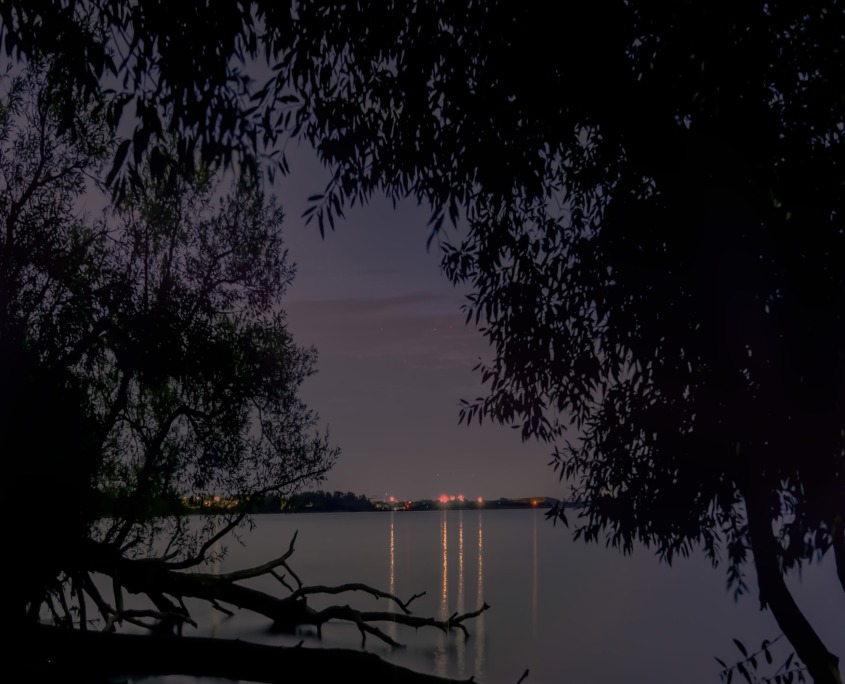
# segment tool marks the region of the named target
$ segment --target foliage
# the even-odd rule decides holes
[[[138,7],[100,0],[85,7],[49,1],[31,9],[12,2],[0,9],[7,54],[64,53],[66,74],[77,91],[122,83],[106,93],[112,124],[131,100],[138,118],[131,144],[117,149],[112,180],[132,182],[144,153],[164,159],[161,131],[176,131],[179,160],[200,149],[205,160],[249,159],[266,152],[285,171],[284,144],[291,138],[309,139],[335,173],[308,213],[323,229],[349,205],[381,191],[394,198],[411,195],[432,205],[432,233],[442,237],[446,217],[467,230],[444,247],[445,273],[473,288],[466,318],[479,324],[495,351],[494,361],[479,368],[489,394],[465,405],[462,418],[514,423],[529,437],[555,442],[552,464],[582,504],[575,534],[630,551],[636,540],[653,545],[667,562],[701,544],[714,562],[726,561],[731,585],[741,590],[751,549],[761,597],[816,680],[839,681],[835,661],[803,618],[783,582],[783,574],[833,549],[845,589],[845,319],[842,138],[845,133],[845,14],[841,2],[734,4],[685,0],[668,7],[651,2],[577,3],[561,9],[556,20],[526,3],[359,2],[329,7],[321,3],[233,3],[215,13],[196,5],[173,13],[157,2]],[[195,62],[185,69],[170,53],[183,45],[195,46]],[[252,59],[270,64],[252,83],[243,76]]]
[[[794,652],[789,653],[780,666],[769,675],[758,674],[765,670],[766,666],[773,667],[774,660],[773,647],[784,635],[780,634],[772,640],[763,640],[759,649],[754,652],[750,652],[743,642],[735,638],[734,644],[743,658],[729,667],[721,658],[715,658],[723,669],[720,673],[720,679],[727,684],[731,684],[735,675],[739,675],[750,684],[791,684],[795,682],[805,682],[806,667],[796,660]]]
[[[32,488],[53,505],[34,509],[22,501],[13,509],[27,513],[11,527],[20,588],[14,595],[15,635],[29,675],[36,679],[122,675],[142,650],[152,658],[139,667],[146,673],[207,673],[211,641],[143,641],[126,633],[111,642],[88,634],[94,625],[110,635],[128,624],[157,635],[197,625],[185,600],[198,599],[230,615],[229,606],[263,615],[279,630],[342,620],[393,646],[402,645],[372,623],[385,622],[467,633],[465,623],[488,608],[439,620],[413,615],[407,601],[358,583],[315,587],[304,584],[289,565],[296,536],[285,553],[256,567],[224,573],[202,572],[226,552],[222,542],[253,522],[250,516],[271,498],[278,502],[321,480],[339,452],[316,429],[317,417],[297,396],[302,381],[313,372],[315,351],[298,348],[286,329],[282,298],[294,274],[281,240],[282,211],[261,192],[254,177],[243,177],[226,192],[206,170],[180,174],[169,182],[155,179],[150,171],[116,204],[99,192],[97,175],[112,138],[98,103],[76,109],[79,121],[62,128],[63,105],[45,71],[35,70],[19,78],[6,78],[0,111],[0,345],[0,434],[10,481]],[[259,649],[237,643],[227,648],[236,658],[257,657],[245,671],[256,681],[278,681],[285,662],[302,660],[293,648]],[[361,654],[328,656],[320,671],[331,672],[341,660],[390,678],[439,681]],[[348,605],[311,609],[309,597],[353,592],[396,604],[398,611],[362,611]],[[190,515],[186,504],[215,491],[213,515]],[[262,592],[243,584],[266,575],[276,580],[285,596]],[[78,656],[93,649],[125,653],[122,660],[106,655],[82,663]],[[218,676],[232,669],[218,663]]]
[[[353,492],[343,493],[339,491],[332,493],[320,490],[315,492],[302,492],[287,499],[283,508],[284,512],[311,511],[375,511],[373,504],[363,495],[356,496]]]
[[[93,173],[109,139],[93,111],[77,142],[61,136],[49,88],[33,77],[11,82],[3,107],[0,168],[4,182],[0,211],[6,230],[0,243],[4,373],[12,381],[4,384],[4,444],[29,444],[40,457],[34,461],[19,453],[9,460],[17,482],[40,481],[35,471],[61,475],[47,485],[50,501],[81,497],[87,508],[68,515],[77,527],[74,544],[82,533],[130,555],[149,552],[148,545],[166,535],[171,562],[197,565],[218,535],[207,529],[190,534],[178,519],[154,515],[170,502],[174,508],[182,494],[213,489],[227,496],[247,498],[273,492],[286,495],[305,483],[319,481],[337,454],[314,429],[316,417],[297,397],[298,386],[313,369],[314,352],[298,348],[287,333],[279,303],[292,276],[281,242],[281,212],[252,185],[243,182],[217,202],[210,177],[181,182],[169,195],[150,182],[102,218],[91,221],[73,208],[82,200],[86,174]],[[24,540],[49,547],[51,515],[22,533]],[[112,500],[111,517],[98,521],[97,498]],[[239,512],[225,516],[224,531],[244,521]],[[44,597],[24,596],[33,608]]]

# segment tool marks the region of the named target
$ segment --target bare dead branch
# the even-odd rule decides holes
[[[393,646],[399,646],[398,642],[371,624],[375,622],[391,622],[415,628],[432,627],[447,632],[453,629],[460,629],[466,637],[470,636],[464,623],[490,608],[486,603],[476,611],[452,615],[446,620],[411,615],[407,605],[423,594],[415,594],[406,603],[386,592],[358,583],[335,586],[301,586],[284,598],[238,584],[237,580],[254,578],[263,575],[271,575],[285,584],[284,579],[275,572],[275,568],[284,567],[293,574],[287,563],[294,550],[295,534],[287,552],[277,559],[256,567],[221,575],[175,571],[163,561],[128,559],[108,547],[95,547],[90,554],[97,571],[112,577],[119,577],[121,586],[128,591],[151,597],[166,594],[180,598],[199,598],[217,605],[224,603],[268,617],[279,628],[292,630],[299,625],[313,625],[321,632],[322,625],[332,620],[352,622],[361,630],[363,639],[369,634]],[[335,595],[349,591],[363,591],[377,598],[386,598],[393,601],[402,608],[402,612],[362,611],[347,606],[331,606],[317,611],[307,605],[307,597],[315,595]]]
[[[427,593],[424,591],[413,595],[405,602],[405,606],[407,607],[415,600],[424,596]]]
[[[234,615],[234,612],[222,606],[217,602],[217,601],[213,600],[209,602],[215,609],[225,614],[230,617]]]
[[[296,573],[285,563],[284,567],[293,578],[296,582],[298,587],[301,588],[303,585],[303,583]]]
[[[73,590],[76,596],[77,604],[79,607],[79,628],[84,631],[87,630],[87,605],[84,599],[84,592],[77,576],[75,576],[73,580]]]
[[[394,595],[386,592],[381,591],[362,583],[349,583],[336,586],[315,585],[301,588],[294,592],[292,598],[314,594],[325,594],[334,595],[347,592],[360,591],[368,593],[375,598],[385,598],[397,604],[407,615],[412,612],[406,607],[410,601],[404,602]],[[417,593],[411,600],[422,595]]]
[[[347,606],[331,606],[321,610],[312,612],[307,623],[320,627],[324,624],[333,620],[341,620],[355,623],[390,622],[407,626],[417,629],[424,627],[433,627],[447,632],[454,628],[462,631],[465,637],[469,636],[463,621],[476,617],[490,608],[486,603],[481,608],[470,613],[454,614],[446,620],[438,620],[434,618],[387,612],[359,611]],[[401,646],[378,630],[371,631],[367,632],[377,636],[390,645]]]
[[[286,561],[293,554],[295,541],[299,532],[297,530],[292,537],[288,550],[282,556],[256,567],[246,569],[218,575],[222,580],[232,582],[248,579],[271,573],[276,567],[283,566],[287,568]]]
[[[285,580],[285,575],[279,575],[275,570],[271,570],[270,574],[275,578],[292,593],[295,591]]]
[[[139,618],[150,617],[162,621],[171,622],[169,621],[185,624],[189,624],[196,628],[199,625],[189,616],[180,612],[166,612],[154,610],[133,609],[114,614],[114,622],[127,621],[135,624],[139,624]],[[150,627],[142,624],[150,629],[154,629],[156,627]]]
[[[64,612],[65,620],[68,625],[73,623],[71,610],[67,603],[64,592],[56,592],[63,611]]]
[[[103,619],[108,621],[108,617],[116,611],[104,600],[89,574],[87,572],[82,575],[82,587],[84,591],[93,601]]]

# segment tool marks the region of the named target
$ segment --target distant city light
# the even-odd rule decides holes
[[[440,494],[437,500],[440,504],[459,503],[465,503],[477,501],[480,505],[485,500],[481,497],[474,499],[463,494],[447,494]]]

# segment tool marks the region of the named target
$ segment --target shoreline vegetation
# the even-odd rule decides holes
[[[350,492],[330,491],[318,491],[300,493],[290,497],[268,496],[253,500],[249,505],[250,513],[355,512],[394,511],[463,510],[483,510],[569,507],[573,504],[564,504],[557,499],[543,496],[521,498],[471,499],[460,496],[443,495],[437,499],[403,500],[392,497],[385,499],[370,498]],[[218,496],[185,496],[176,505],[179,513],[210,514],[242,509],[247,504],[244,500],[223,498]]]

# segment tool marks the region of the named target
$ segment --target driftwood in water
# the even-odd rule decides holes
[[[196,626],[185,599],[201,600],[228,614],[243,609],[267,617],[274,628],[293,633],[298,626],[315,626],[319,634],[328,621],[344,621],[357,625],[364,645],[368,634],[394,647],[403,646],[376,625],[390,622],[415,628],[432,627],[447,632],[456,628],[469,638],[465,623],[490,608],[485,602],[477,610],[440,620],[412,614],[410,606],[422,593],[405,600],[362,583],[350,583],[333,586],[306,586],[289,566],[296,538],[295,534],[286,552],[274,560],[255,567],[229,573],[215,574],[197,572],[193,563],[189,566],[160,559],[131,559],[111,545],[90,543],[76,557],[80,565],[69,574],[67,597],[51,604],[55,625],[27,624],[17,634],[21,642],[14,652],[26,655],[27,676],[40,681],[100,681],[111,677],[173,674],[219,677],[260,682],[290,681],[291,673],[305,669],[320,681],[336,677],[343,681],[353,673],[386,682],[445,682],[442,678],[412,672],[364,651],[260,645],[239,640],[190,637],[181,635],[185,624]],[[359,591],[394,604],[394,611],[361,611],[346,604],[314,609],[308,603],[309,597],[337,595]],[[245,586],[241,582],[263,576],[273,576],[282,591],[277,595]],[[106,597],[95,579],[99,575],[111,579],[112,596]],[[127,634],[117,632],[123,624],[146,628],[150,634]],[[152,607],[137,607],[145,597]],[[129,602],[127,593],[139,598]],[[98,615],[88,612],[92,604]]]

